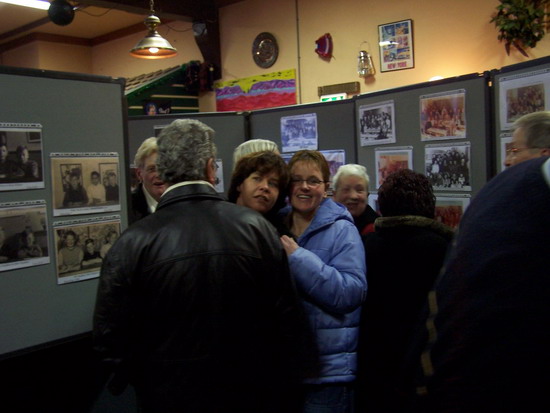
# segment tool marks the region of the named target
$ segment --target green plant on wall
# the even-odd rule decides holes
[[[500,0],[500,4],[497,8],[497,12],[490,21],[494,23],[499,32],[498,39],[505,42],[505,47],[507,54],[510,54],[510,48],[513,46],[524,55],[528,56],[525,50],[527,48],[534,48],[538,42],[544,37],[546,26],[546,16],[550,15],[545,9],[550,0]]]

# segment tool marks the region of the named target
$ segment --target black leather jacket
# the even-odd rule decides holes
[[[289,273],[286,256],[274,229],[261,215],[249,209],[226,202],[207,184],[191,184],[172,189],[163,196],[155,213],[142,219],[126,230],[110,250],[102,266],[94,318],[94,341],[103,358],[119,366],[119,373],[126,375],[135,386],[143,411],[191,411],[218,412],[234,411],[227,407],[236,402],[235,411],[264,411],[256,399],[278,383],[287,383],[291,367],[301,355],[296,347],[304,330],[303,318]]]

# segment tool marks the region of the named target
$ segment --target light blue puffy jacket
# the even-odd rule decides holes
[[[354,381],[357,364],[357,346],[361,304],[364,300],[367,289],[365,256],[363,244],[350,214],[345,207],[329,199],[325,199],[321,204],[312,222],[298,240],[299,248],[289,256],[289,265],[304,304],[305,310],[316,339],[320,354],[321,370],[319,377],[307,380],[308,383],[333,383]]]

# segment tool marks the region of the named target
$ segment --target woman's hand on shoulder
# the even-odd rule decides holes
[[[287,256],[289,256],[299,247],[297,243],[290,237],[286,235],[284,235],[280,237],[280,239]]]

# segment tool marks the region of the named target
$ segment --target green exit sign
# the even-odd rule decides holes
[[[323,95],[320,97],[320,101],[323,102],[332,101],[343,100],[347,98],[347,94],[345,93],[339,93],[337,94]]]

